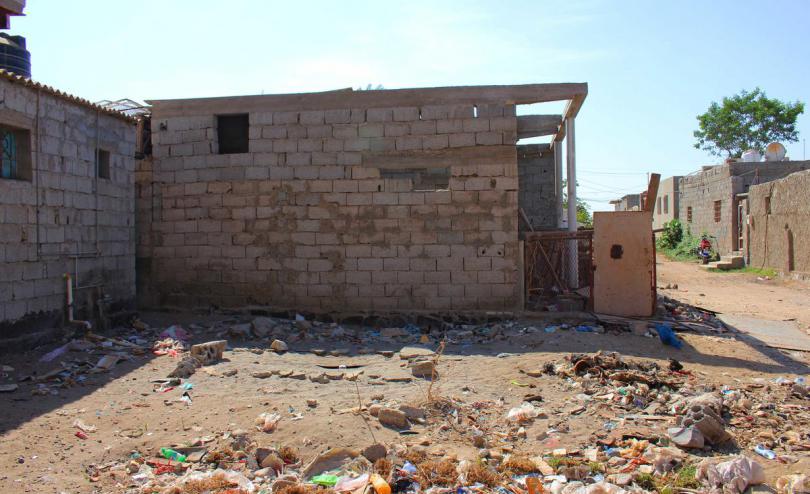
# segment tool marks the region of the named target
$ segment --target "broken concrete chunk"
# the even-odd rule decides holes
[[[376,461],[381,458],[384,458],[387,454],[387,450],[385,446],[381,443],[377,443],[369,446],[362,450],[362,455],[372,463]]]
[[[323,384],[326,384],[330,382],[330,380],[325,374],[321,373],[321,374],[314,375],[310,375],[308,379],[312,382]]]
[[[258,371],[252,373],[251,376],[255,378],[261,379],[265,379],[271,377],[274,373],[270,371]]]
[[[425,413],[423,409],[409,405],[400,405],[399,410],[406,414],[407,418],[410,420],[420,420],[425,418]]]
[[[271,350],[277,353],[282,353],[288,351],[288,346],[284,341],[276,339],[271,344]]]
[[[409,425],[407,415],[402,411],[390,408],[382,407],[378,413],[378,418],[381,424],[385,426],[400,430],[408,429]]]
[[[427,360],[422,360],[414,362],[410,365],[411,369],[413,375],[417,377],[428,378],[439,377],[435,370],[435,365],[433,361]]]
[[[174,378],[187,378],[195,373],[196,369],[199,365],[199,361],[195,358],[191,357],[186,357],[178,363],[174,371],[172,371],[167,377]]]
[[[674,428],[669,428],[667,431],[672,443],[682,448],[703,448],[705,443],[705,439],[702,433],[697,429],[693,427],[676,427]]]
[[[406,360],[412,359],[418,357],[430,357],[436,354],[433,351],[427,348],[421,347],[410,346],[406,346],[401,349],[399,353],[401,359]]]
[[[222,359],[225,350],[227,346],[227,340],[218,340],[191,346],[190,355],[197,360],[202,365],[209,365]]]
[[[251,323],[251,328],[254,335],[258,337],[265,337],[271,334],[275,326],[275,322],[272,318],[266,317],[256,317]]]
[[[355,458],[359,456],[359,452],[355,450],[347,448],[334,448],[316,457],[301,473],[301,477],[307,479],[324,472],[337,469],[341,466],[348,460]]]

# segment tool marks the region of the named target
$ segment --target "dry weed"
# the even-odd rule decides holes
[[[335,494],[335,491],[331,489],[322,489],[312,484],[294,484],[296,485],[287,486],[280,489],[277,494]]]
[[[222,490],[234,487],[236,484],[228,481],[224,474],[217,474],[205,479],[195,480],[191,480],[187,482],[181,487],[175,487],[176,490],[170,494],[204,494],[221,492]],[[240,490],[238,492],[245,492]]]
[[[418,449],[408,449],[402,456],[403,460],[408,461],[414,465],[417,465],[421,463],[426,461],[428,456],[426,452],[422,450]]]
[[[502,473],[506,473],[509,475],[516,474],[521,475],[536,472],[538,471],[536,464],[531,460],[524,456],[511,455],[504,461],[500,464],[498,470]]]
[[[455,463],[448,460],[428,460],[416,465],[417,469],[417,473],[416,477],[422,487],[433,485],[446,486],[455,484],[457,480],[458,475]]]
[[[298,449],[292,446],[284,446],[279,449],[278,453],[282,460],[289,464],[297,463],[300,459],[299,453]]]
[[[393,468],[393,463],[387,458],[380,458],[376,460],[373,466],[374,467],[374,471],[385,479],[389,479]]]
[[[466,477],[468,484],[480,483],[492,487],[500,485],[502,478],[495,471],[480,463],[473,464],[468,471]]]

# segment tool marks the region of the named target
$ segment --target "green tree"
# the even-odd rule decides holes
[[[804,103],[798,101],[791,103],[768,98],[759,87],[750,92],[744,91],[731,97],[723,98],[721,105],[713,101],[707,112],[697,117],[699,129],[693,132],[696,139],[695,148],[704,150],[715,156],[720,156],[724,153],[730,158],[739,156],[748,149],[757,149],[762,151],[767,144],[774,141],[795,142],[799,139],[796,127],[797,117],[804,112]]]
[[[577,196],[577,222],[588,228],[592,227],[593,223],[591,214],[587,203]],[[562,179],[563,201],[563,210],[567,209],[568,202],[567,187],[567,179]]]

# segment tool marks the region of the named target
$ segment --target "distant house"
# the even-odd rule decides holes
[[[653,229],[658,229],[663,228],[665,224],[674,219],[679,219],[679,189],[681,176],[674,176],[661,180],[655,206],[653,210]]]
[[[810,161],[782,161],[780,162],[737,162],[705,167],[699,172],[680,178],[679,191],[678,217],[693,235],[708,234],[716,250],[723,255],[735,252],[746,252],[745,233],[746,214],[743,201],[750,186],[780,179],[794,172],[810,168]]]
[[[614,205],[614,211],[634,211],[639,210],[640,204],[640,194],[628,194],[619,199],[613,200],[609,203]]]

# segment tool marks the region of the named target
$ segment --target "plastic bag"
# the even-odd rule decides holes
[[[344,476],[339,479],[333,488],[336,492],[351,492],[364,487],[369,483],[369,474],[366,473],[357,477]]]
[[[672,346],[678,349],[682,349],[683,343],[680,339],[678,339],[671,327],[668,324],[658,323],[655,326],[657,332],[660,340],[666,345]]]
[[[281,416],[276,413],[266,413],[266,412],[259,415],[255,421],[257,430],[264,432],[271,432],[275,430],[277,425],[280,420]]]
[[[810,494],[810,477],[804,474],[794,474],[780,477],[777,479],[776,484],[777,491],[781,494]]]
[[[729,461],[719,462],[711,458],[704,459],[697,467],[697,480],[706,480],[710,487],[723,487],[724,492],[732,492],[743,493],[748,486],[761,484],[765,482],[765,474],[761,465],[745,457],[740,456]]]
[[[507,420],[515,422],[524,422],[529,421],[539,416],[542,411],[542,409],[536,407],[532,404],[524,401],[520,406],[510,409],[507,415]]]

